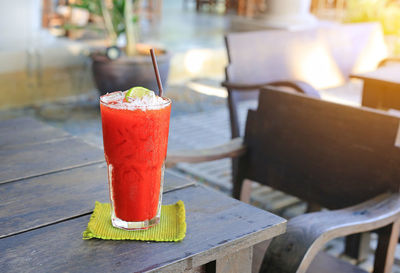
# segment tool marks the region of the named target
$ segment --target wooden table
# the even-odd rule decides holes
[[[391,108],[394,109],[400,109],[400,64],[392,64],[380,68],[374,71],[360,74],[353,74],[349,77],[362,79],[364,83],[362,98],[362,105],[373,108],[385,109],[386,110]]]
[[[95,201],[108,202],[108,190],[103,151],[61,131],[29,118],[18,119],[0,122],[0,272],[143,272],[152,271],[175,272],[251,272],[252,250],[254,245],[284,232],[287,222],[279,217],[228,197],[207,187],[201,186],[171,171],[166,171],[163,203],[168,204],[183,200],[186,206],[187,226],[187,234],[185,239],[178,243],[163,243],[130,241],[82,240],[82,233],[86,227],[93,209]]]

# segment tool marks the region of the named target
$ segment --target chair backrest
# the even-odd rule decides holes
[[[239,160],[239,177],[244,177],[297,196],[304,200],[314,202],[331,209],[341,208],[359,203],[387,191],[398,192],[400,183],[400,147],[399,130],[400,118],[388,114],[384,112],[367,108],[357,108],[315,99],[304,95],[285,92],[272,87],[263,89],[260,93],[258,110],[249,110],[246,126],[245,141],[249,152]]]
[[[300,80],[308,83],[317,89],[338,86],[344,84],[351,72],[358,73],[374,70],[380,61],[388,55],[380,25],[376,23],[360,23],[356,24],[323,24],[316,28],[297,31],[267,30],[251,32],[231,33],[226,35],[225,39],[229,63],[226,69],[226,81],[243,84],[260,84],[273,81],[292,80]],[[229,90],[229,107],[234,109],[230,111],[231,117],[236,114],[237,103],[244,100],[257,99],[258,91],[248,92],[241,92],[237,90]]]

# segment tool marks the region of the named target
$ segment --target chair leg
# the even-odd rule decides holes
[[[373,273],[388,273],[392,272],[392,268],[394,260],[395,250],[399,236],[400,219],[389,225],[378,230],[378,244],[375,255],[374,268]]]
[[[239,167],[239,163],[237,158],[233,158],[232,161],[232,185],[233,183],[232,196],[234,198],[240,200],[241,192],[244,179],[238,176],[239,172],[238,167]]]
[[[232,194],[233,198],[235,198],[244,202],[248,203],[250,202],[251,188],[251,181],[246,179],[245,180],[246,176],[245,177],[247,166],[248,160],[245,154],[244,156],[243,156],[239,158],[232,158],[232,179],[233,187]]]
[[[356,234],[350,235],[346,237],[345,247],[345,251],[344,252],[347,256],[357,260],[359,262],[363,261],[363,260],[367,259],[368,255],[370,240],[370,233],[368,232],[364,232],[366,233]]]
[[[272,240],[268,240],[259,243],[253,246],[253,254],[252,269],[252,273],[259,273],[261,268],[262,263],[264,259],[265,254]]]
[[[239,200],[246,203],[250,203],[251,193],[252,188],[252,184],[251,180],[245,179],[244,178],[241,191]]]
[[[238,107],[237,103],[237,99],[235,99],[235,95],[232,91],[228,90],[228,104],[230,120],[231,132],[231,137],[234,138],[239,137],[240,135],[239,121],[237,109]]]
[[[201,10],[200,9],[201,3],[200,4],[201,0],[196,0],[196,10],[197,12]]]

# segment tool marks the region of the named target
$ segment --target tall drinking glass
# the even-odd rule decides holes
[[[158,223],[160,218],[164,170],[164,162],[166,157],[171,106],[171,99],[158,97],[158,103],[149,105],[130,104],[124,100],[123,92],[114,92],[100,97],[100,104],[102,123],[105,158],[108,166],[108,176],[110,197],[112,206],[112,214],[111,218],[113,226],[130,230],[145,229]]]

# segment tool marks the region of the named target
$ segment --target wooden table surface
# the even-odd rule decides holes
[[[82,240],[82,233],[86,227],[96,200],[102,202],[109,202],[106,168],[103,151],[61,131],[30,118],[22,118],[0,122],[0,272],[143,272],[152,271],[175,272],[197,272],[201,269],[216,272],[251,272],[252,247],[256,244],[285,232],[286,221],[282,218],[233,199],[206,187],[198,185],[192,181],[170,170],[166,170],[163,203],[167,205],[183,199],[186,208],[187,226],[186,238],[180,243],[165,243],[130,241]]]
[[[400,64],[390,64],[373,71],[364,73],[354,74],[350,75],[350,77],[360,79],[364,81],[363,91],[362,98],[362,105],[368,107],[387,110],[390,109],[395,109],[400,110]]]
[[[366,80],[373,80],[392,83],[395,84],[400,85],[400,64],[393,64],[385,66],[384,66],[377,69],[373,71],[362,73],[356,73],[351,75],[351,77]]]

